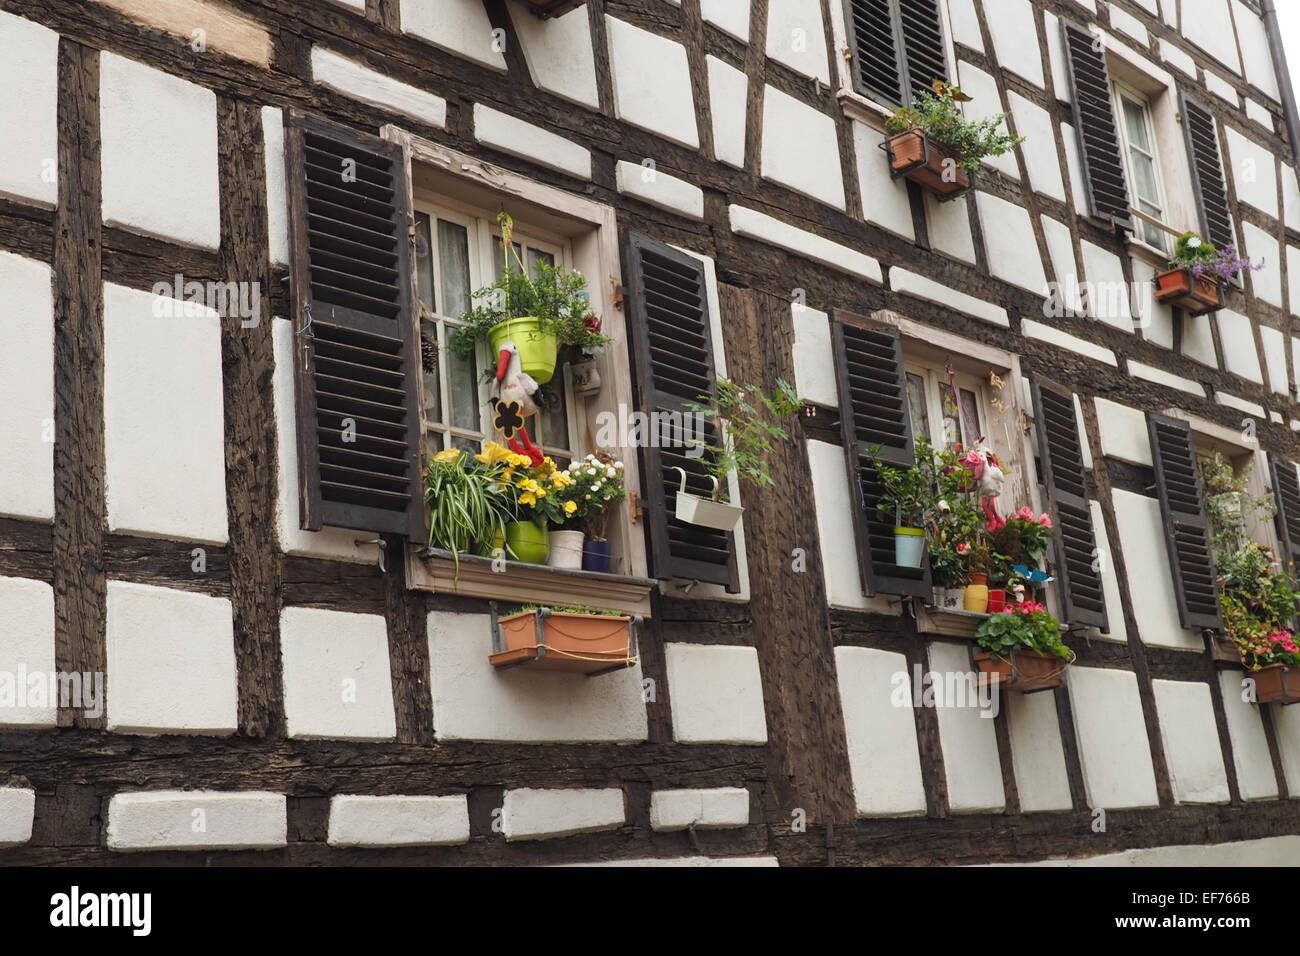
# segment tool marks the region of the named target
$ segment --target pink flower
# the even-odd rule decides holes
[[[972,467],[982,465],[983,461],[978,452],[974,450],[970,450],[965,454],[963,461],[965,464]]]
[[[1045,514],[1040,515],[1038,519],[1038,523],[1045,528],[1051,529],[1053,527],[1053,523],[1049,515]]]
[[[1033,521],[1034,517],[1031,509],[1027,506],[1022,506],[1015,514],[1015,519],[1027,521]]]

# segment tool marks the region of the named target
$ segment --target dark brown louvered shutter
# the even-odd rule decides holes
[[[740,590],[733,534],[679,521],[675,516],[676,496],[682,476],[673,468],[680,467],[687,472],[687,491],[708,497],[713,491],[701,457],[689,458],[679,418],[667,416],[688,412],[688,405],[714,393],[715,380],[711,321],[704,268],[697,259],[643,235],[627,233],[625,300],[628,304],[638,410],[651,418],[649,441],[642,441],[639,450],[642,482],[642,504],[647,522],[652,574],[659,579],[683,578],[724,585],[730,593]],[[717,445],[714,421],[705,424],[705,441]]]
[[[1055,573],[1063,603],[1064,618],[1067,623],[1095,625],[1105,633],[1108,625],[1097,546],[1086,487],[1084,461],[1073,396],[1070,390],[1044,379],[1035,378],[1032,387],[1041,480],[1046,490],[1049,508],[1055,523],[1054,545]]]
[[[1203,504],[1198,464],[1189,423],[1148,412],[1148,429],[1153,456],[1156,485],[1161,508],[1174,587],[1182,626],[1188,628],[1208,628],[1220,626],[1217,585],[1209,543],[1209,527]]]
[[[1275,523],[1279,540],[1283,553],[1280,557],[1284,563],[1300,561],[1300,480],[1297,476],[1296,465],[1272,453],[1268,455],[1272,488],[1275,500]]]
[[[1218,247],[1235,243],[1219,146],[1216,122],[1213,115],[1205,106],[1183,95],[1181,101],[1184,134],[1187,146],[1195,195],[1201,220],[1200,225],[1203,235]]]
[[[883,103],[897,105],[909,104],[916,93],[929,88],[934,81],[948,79],[940,14],[937,0],[845,0],[845,15],[855,87],[863,95]]]
[[[1132,231],[1133,222],[1129,207],[1127,182],[1111,92],[1111,84],[1104,52],[1096,45],[1097,37],[1081,27],[1063,19],[1061,23],[1064,37],[1071,85],[1073,117],[1082,153],[1082,168],[1091,216],[1112,221],[1116,225]]]
[[[405,535],[416,541],[424,537],[418,384],[419,364],[409,262],[410,194],[404,159],[397,145],[292,111],[286,129],[287,171],[292,249],[291,279],[294,308],[300,486],[303,528],[314,530],[327,526]]]
[[[847,313],[837,313],[831,329],[837,376],[841,423],[860,573],[864,594],[906,594],[930,598],[932,589],[928,562],[920,569],[898,568],[894,563],[894,516],[882,516],[876,506],[885,492],[870,453],[874,452],[883,463],[900,468],[911,468],[915,462],[907,402],[906,375],[899,332],[893,328],[864,325]]]

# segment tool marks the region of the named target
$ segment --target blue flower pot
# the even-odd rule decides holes
[[[582,569],[586,571],[608,573],[610,569],[610,560],[611,550],[609,541],[605,540],[597,541],[587,540],[584,545],[582,564]]]

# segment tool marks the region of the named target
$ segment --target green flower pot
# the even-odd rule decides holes
[[[518,348],[522,370],[540,384],[548,382],[553,376],[557,361],[557,340],[555,334],[542,331],[540,318],[535,317],[519,317],[506,320],[489,330],[489,342],[494,356],[499,355],[502,345],[507,341],[513,341]]]
[[[506,554],[509,559],[534,564],[545,564],[549,556],[549,547],[547,529],[531,521],[516,521],[506,524]]]

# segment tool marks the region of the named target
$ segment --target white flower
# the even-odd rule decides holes
[[[591,500],[592,496],[593,495],[588,494],[585,496],[585,500]]]
[[[597,482],[592,485],[592,490],[595,491],[599,490],[601,487],[601,482]]]
[[[1199,238],[1194,236],[1189,238],[1186,242],[1187,248],[1199,248],[1202,244],[1202,240]]]
[[[590,466],[587,470],[588,475],[593,476],[597,474],[596,468]]]
[[[618,469],[623,469],[625,464],[621,461],[616,461],[614,466]]]
[[[615,477],[617,473],[615,468],[611,467],[606,468],[606,475],[611,478]]]
[[[940,511],[950,511],[950,506],[946,500],[940,500],[937,506]]]

